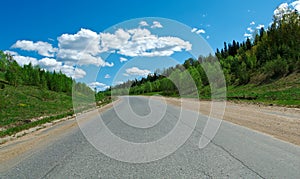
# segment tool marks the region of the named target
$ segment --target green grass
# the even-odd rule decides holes
[[[3,129],[0,132],[0,137],[7,135],[11,135],[16,133],[22,130],[37,126],[38,125],[74,114],[72,97],[64,93],[59,93],[47,90],[42,90],[37,87],[31,86],[22,86],[14,87],[6,84],[4,89],[0,89],[0,127]],[[81,94],[78,94],[75,100],[77,106],[81,105],[83,109],[86,108],[87,104],[90,104],[90,100],[91,98]],[[36,118],[44,116],[44,118],[40,120],[35,120],[31,122],[32,119]]]
[[[269,105],[274,105],[292,107],[300,107],[300,73],[295,73],[288,76],[271,82],[266,84],[257,85],[251,84],[240,86],[229,86],[227,89],[227,100],[236,101],[246,102],[259,103]],[[200,91],[200,99],[205,100],[210,100],[211,98],[210,86],[204,86]],[[164,95],[160,92],[153,92],[151,93],[141,94],[144,95],[149,95],[149,96],[157,94]],[[170,97],[178,97],[178,95],[174,95]],[[190,96],[183,96],[188,98],[192,96]],[[169,96],[171,95],[166,95]]]
[[[52,115],[56,115],[68,112],[68,111],[72,110],[72,97],[62,93],[58,93],[46,90],[40,90],[39,88],[30,86],[24,86],[14,87],[6,84],[4,89],[0,90],[0,126],[2,127],[13,126],[21,124],[25,121],[36,117]]]
[[[49,117],[47,117],[43,119],[36,121],[15,126],[7,129],[8,130],[0,131],[0,137],[6,136],[8,135],[12,135],[24,130],[29,129],[33,127],[35,127],[46,123],[49,122],[53,121],[57,119],[61,119],[65,117],[73,115],[73,112],[70,111],[70,112],[62,114]]]
[[[247,84],[249,85],[235,87],[233,86],[228,87],[228,91],[227,96],[228,100],[233,99],[235,100],[240,97],[239,101],[249,101],[257,103],[262,103],[268,105],[274,105],[294,107],[300,107],[300,73],[296,74],[293,74],[267,84],[259,85]],[[251,100],[245,100],[245,98],[250,97]]]

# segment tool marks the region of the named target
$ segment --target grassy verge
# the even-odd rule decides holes
[[[46,123],[69,116],[71,116],[74,114],[73,101],[72,97],[64,93],[59,93],[47,90],[42,90],[37,87],[31,86],[20,86],[16,87],[5,84],[4,88],[0,90],[0,137],[11,135],[15,134],[21,131]],[[75,102],[82,111],[86,110],[91,108],[90,102],[92,98],[81,94],[78,94],[76,99],[74,99]],[[111,100],[104,100],[101,105],[103,105],[111,102]]]
[[[73,115],[73,112],[68,112],[63,114],[52,116],[44,118],[43,119],[28,123],[13,127],[12,127],[0,132],[0,137],[2,137],[15,134],[21,131],[29,129],[33,127],[35,127],[46,123],[51,122],[55,120],[64,118]]]
[[[247,84],[249,85],[235,87],[233,86],[228,87],[227,96],[228,100],[252,102],[255,103],[260,103],[268,105],[274,105],[292,107],[300,107],[300,74],[293,74],[289,76],[275,81],[267,84],[259,85]]]
[[[0,90],[0,128],[8,128],[21,125],[29,122],[27,121],[41,116],[47,116],[58,115],[63,113],[67,113],[68,111],[72,110],[72,97],[67,95],[63,93],[58,93],[46,90],[40,90],[39,88],[30,86],[24,86],[14,87],[9,85],[5,85],[5,88]]]
[[[227,100],[234,101],[256,103],[267,105],[273,105],[291,107],[300,107],[300,73],[296,73],[280,79],[269,82],[271,83],[257,85],[251,84],[240,86],[229,86],[227,89]],[[200,89],[200,94],[199,98],[203,100],[211,100],[210,91],[210,86],[206,86]],[[147,96],[157,95],[161,95],[171,97],[179,97],[179,95],[167,95],[162,92],[152,92],[150,93],[140,94]],[[182,96],[185,98],[190,98],[194,96]]]

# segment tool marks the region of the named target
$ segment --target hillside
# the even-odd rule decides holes
[[[83,83],[78,83],[74,80],[61,73],[51,72],[47,72],[37,67],[30,66],[31,64],[22,66],[22,67],[17,64],[12,57],[0,51],[0,132],[0,136],[2,136],[15,133],[22,130],[47,122],[71,115],[73,115],[72,88],[76,88],[76,92],[80,98],[77,97],[76,100],[79,100],[79,104],[83,106],[87,105],[91,95],[95,95],[93,91]]]

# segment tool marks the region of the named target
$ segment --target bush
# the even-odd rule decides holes
[[[284,76],[288,73],[288,66],[287,61],[281,58],[279,54],[276,60],[268,61],[265,65],[263,69],[264,69],[264,73],[267,74],[267,77],[272,78],[276,78]]]

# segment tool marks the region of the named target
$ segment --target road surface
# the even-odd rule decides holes
[[[131,163],[119,161],[109,157],[103,154],[90,144],[81,131],[78,126],[65,131],[63,135],[56,136],[55,140],[51,140],[47,144],[15,157],[13,164],[2,167],[0,178],[299,178],[300,174],[300,147],[292,144],[275,139],[270,136],[262,134],[234,124],[223,121],[219,129],[217,134],[211,143],[201,150],[198,146],[200,137],[207,120],[207,116],[199,115],[199,117],[196,128],[186,142],[180,148],[170,155],[162,159],[156,161],[145,163]],[[146,129],[141,129],[130,126],[121,121],[119,116],[113,108],[106,111],[101,114],[103,121],[112,132],[125,140],[140,143],[155,141],[161,138],[170,132],[174,127],[178,120],[181,111],[178,107],[167,105],[166,112],[163,119],[154,126]],[[124,97],[118,105],[120,108],[128,106],[128,100],[134,112],[140,115],[147,115],[150,111],[148,104],[148,98],[142,97]],[[85,115],[87,119],[82,123],[87,125],[92,124],[97,120],[97,113],[91,112]],[[9,145],[0,148],[5,151],[5,147],[14,147]],[[46,133],[53,128],[43,131]],[[124,152],[121,148],[119,152]]]

